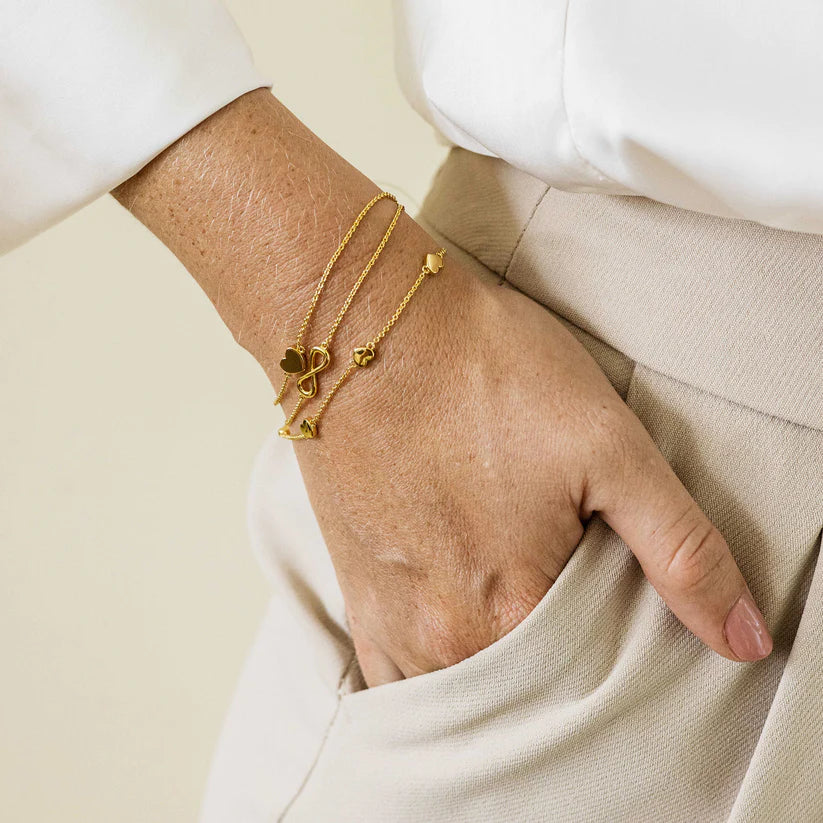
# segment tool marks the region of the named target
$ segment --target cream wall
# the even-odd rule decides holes
[[[199,289],[172,256],[107,197],[0,261],[0,650],[0,820],[33,823],[167,823],[194,820],[222,716],[268,593],[250,553],[244,522],[245,491],[251,462],[263,438],[278,422],[270,387],[256,363],[236,345]],[[228,4],[280,98],[331,145],[380,184],[394,189],[413,212],[445,150],[401,97],[392,67],[390,5],[366,0],[351,2],[275,3],[270,0],[236,0]]]

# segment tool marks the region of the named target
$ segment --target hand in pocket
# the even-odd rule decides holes
[[[358,386],[340,394],[324,422],[324,436],[296,453],[345,598],[358,658],[368,684],[372,686],[453,665],[495,642],[523,620],[550,588],[581,538],[584,522],[596,512],[627,542],[652,584],[682,622],[714,650],[731,660],[755,660],[771,652],[771,638],[724,540],[680,483],[643,427],[578,341],[542,307],[517,291],[481,281],[450,260],[446,272],[422,292],[393,335],[384,357]]]

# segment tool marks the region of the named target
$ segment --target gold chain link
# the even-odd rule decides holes
[[[302,340],[332,269],[366,215],[376,203],[387,197],[397,204],[397,196],[385,191],[374,196],[364,207],[355,219],[327,264],[314,291],[308,308],[293,344],[287,348],[281,364],[285,374],[274,404],[278,405],[282,402],[291,376],[299,376],[306,370],[305,351]],[[380,244],[350,291],[345,303],[320,348],[327,350],[336,331],[355,295],[385,246],[404,208],[398,204],[393,218]]]
[[[441,248],[435,253],[427,254],[418,276],[390,318],[380,331],[364,346],[354,348],[352,359],[326,394],[314,415],[306,418],[302,421],[299,434],[291,434],[290,427],[297,416],[305,398],[301,396],[292,412],[278,432],[281,437],[293,440],[311,439],[317,436],[319,421],[330,401],[342,385],[357,368],[367,366],[376,355],[376,348],[396,323],[410,301],[426,277],[436,273],[442,269],[446,248]]]
[[[364,269],[351,289],[346,299],[328,333],[324,341],[320,345],[327,349],[330,345],[334,335],[362,283],[376,262],[387,243],[397,223],[400,216],[404,209],[404,205],[398,205],[392,220],[381,240]]]

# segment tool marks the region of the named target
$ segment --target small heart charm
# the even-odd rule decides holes
[[[365,367],[375,356],[375,350],[369,346],[364,347],[358,347],[353,350],[353,361],[358,367]]]
[[[440,256],[435,253],[427,253],[425,261],[425,265],[433,275],[435,274],[442,268],[443,262]]]
[[[300,426],[300,431],[305,439],[311,439],[316,437],[317,433],[317,425],[312,419],[304,419]]]
[[[294,347],[290,347],[286,349],[284,357],[281,359],[280,364],[281,369],[288,374],[300,374],[305,370],[306,366],[305,359],[301,351]]]

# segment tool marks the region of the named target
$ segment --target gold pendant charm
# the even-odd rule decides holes
[[[358,347],[353,350],[353,360],[354,364],[360,367],[364,367],[368,365],[375,356],[374,348],[370,346],[363,347]]]
[[[443,260],[437,253],[427,253],[425,261],[425,265],[431,274],[435,274],[443,267]]]
[[[309,370],[304,373],[297,381],[297,385],[298,391],[303,398],[313,398],[317,392],[317,380],[316,375],[330,364],[330,355],[327,349],[322,346],[315,346],[310,349],[308,360]]]
[[[283,438],[290,440],[299,440],[312,439],[317,436],[317,425],[315,421],[311,419],[304,419],[301,424],[299,434],[292,434],[289,425],[284,425],[278,429],[278,435]]]
[[[306,363],[302,347],[287,347],[284,357],[280,360],[280,367],[286,374],[293,375],[298,375],[303,373],[306,368]]]

